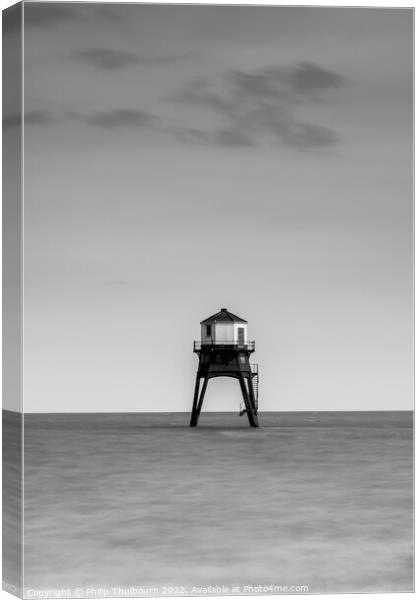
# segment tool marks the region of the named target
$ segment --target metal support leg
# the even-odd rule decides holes
[[[192,427],[197,425],[197,407],[199,394],[200,382],[200,377],[197,373],[196,379],[196,383],[195,386],[193,403],[190,422],[190,426]]]
[[[195,425],[197,425],[200,415],[203,402],[208,382],[209,378],[206,376],[202,387],[199,401],[197,406],[196,413],[196,420]]]
[[[239,380],[244,401],[250,426],[253,427],[259,427],[258,420],[255,413],[255,408],[251,404],[250,398],[245,382],[244,378],[241,373]]]

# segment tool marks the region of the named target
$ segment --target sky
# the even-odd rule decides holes
[[[253,359],[260,367],[260,410],[404,410],[412,408],[412,209],[412,11],[408,9],[49,3],[24,2],[24,173],[24,408],[25,412],[190,411],[197,363],[191,345],[200,335],[200,321],[224,307],[247,320],[249,337],[257,343]],[[241,399],[236,380],[220,379],[210,381],[203,410],[237,410]],[[6,115],[6,129],[16,127],[16,114]]]

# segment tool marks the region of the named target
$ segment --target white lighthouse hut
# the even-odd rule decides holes
[[[201,322],[201,345],[224,345],[247,346],[247,321],[237,316],[230,312],[225,308],[221,308],[220,312],[209,317]]]

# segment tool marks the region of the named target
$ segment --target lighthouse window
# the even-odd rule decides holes
[[[206,334],[207,336],[211,336],[211,325],[207,325],[206,328]]]

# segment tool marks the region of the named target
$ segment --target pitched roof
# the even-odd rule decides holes
[[[201,320],[201,324],[209,324],[219,322],[228,322],[247,323],[247,321],[237,316],[230,312],[226,308],[222,308],[219,312],[202,321]]]

